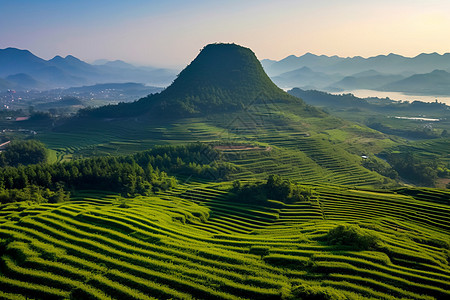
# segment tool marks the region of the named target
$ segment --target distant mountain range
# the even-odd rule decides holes
[[[299,57],[291,55],[279,61],[265,59],[261,61],[262,66],[275,84],[284,89],[290,89],[295,87],[336,92],[363,89],[402,92],[411,94],[442,95],[450,95],[450,52],[442,55],[436,53],[428,54],[423,54],[410,58],[394,54],[382,55],[367,58],[359,57],[346,57],[318,55],[308,53]],[[172,69],[145,67],[137,67],[120,60],[113,61],[99,60],[91,64],[85,62],[71,55],[65,57],[57,56],[49,60],[41,59],[27,50],[21,50],[14,48],[0,49],[0,89],[30,90],[43,90],[57,88],[65,88],[115,82],[116,83],[134,82],[154,86],[164,87],[170,85],[178,72]]]
[[[41,90],[55,88],[63,88],[93,84],[113,82],[134,82],[147,84],[155,86],[167,86],[172,82],[178,72],[170,69],[146,67],[136,67],[121,61],[104,61],[99,64],[89,64],[73,56],[69,55],[64,58],[60,56],[56,56],[49,60],[45,60],[38,57],[27,50],[22,50],[14,48],[7,48],[5,49],[0,49],[0,88],[21,89],[36,89]]]
[[[298,57],[291,55],[279,61],[270,60],[264,59],[261,62],[265,70],[271,77],[275,76],[304,67],[307,67],[315,71],[327,73],[339,73],[346,76],[369,70],[373,70],[381,73],[394,74],[399,74],[404,73],[408,75],[419,73],[428,73],[436,69],[440,69],[450,71],[450,52],[442,55],[436,53],[424,54],[424,53],[412,58],[394,54],[385,55],[381,55],[373,57],[365,58],[359,56],[346,58],[335,56],[316,55],[309,53]]]
[[[296,87],[307,89],[316,89],[330,91],[336,91],[362,89],[370,89],[384,91],[395,91],[407,93],[415,93],[435,95],[450,95],[450,52],[442,55],[435,53],[423,54],[410,58],[394,54],[374,56],[367,59],[359,56],[346,58],[335,56],[316,55],[308,53],[299,57],[292,55],[278,61],[264,59],[261,62],[265,70],[276,84],[285,89]]]

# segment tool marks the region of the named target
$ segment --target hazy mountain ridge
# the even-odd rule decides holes
[[[345,58],[337,56],[316,55],[309,53],[299,56],[291,55],[279,61],[275,61],[265,60],[264,68],[270,77],[275,76],[304,67],[308,67],[315,71],[330,73],[331,72],[341,73],[344,75],[350,75],[369,70],[373,70],[381,73],[394,74],[399,74],[406,71],[417,73],[427,73],[437,69],[450,69],[450,53],[443,54],[433,53],[429,54],[423,53],[413,57],[406,57],[392,53],[388,55],[382,55],[366,58],[359,56]]]
[[[330,89],[340,89],[344,90],[361,89],[375,89],[379,88],[384,85],[404,79],[404,77],[400,75],[383,74],[379,73],[378,74],[365,76],[366,75],[358,76],[356,74],[352,76],[347,76],[337,82],[333,83],[330,87]],[[367,72],[362,72],[358,74],[366,73]]]
[[[305,89],[317,89],[329,91],[336,91],[360,89],[370,89],[384,91],[398,91],[408,93],[435,94],[450,94],[450,90],[447,86],[450,82],[446,76],[434,73],[435,69],[450,72],[450,52],[442,55],[435,53],[418,55],[410,58],[395,54],[381,55],[365,58],[359,56],[346,58],[337,56],[316,55],[311,53],[300,56],[291,55],[279,61],[265,59],[261,61],[261,65],[274,82],[282,88],[287,89],[298,87]],[[71,55],[65,57],[57,56],[49,60],[41,59],[27,50],[21,50],[14,48],[0,49],[0,73],[1,83],[0,88],[23,90],[31,89],[42,90],[56,88],[64,88],[114,82],[136,82],[156,86],[167,86],[174,80],[176,72],[170,69],[147,67],[138,67],[120,60],[111,61],[101,60],[89,64]]]
[[[130,64],[114,62],[107,62],[101,65],[91,65],[73,56],[69,55],[64,58],[60,56],[56,56],[49,60],[45,60],[38,57],[27,50],[21,50],[14,48],[8,48],[4,49],[0,49],[0,78],[5,78],[7,82],[3,81],[2,86],[15,89],[40,89],[63,88],[92,84],[112,82],[128,82],[132,81],[147,84],[161,86],[165,86],[171,83],[175,76],[176,71],[170,69],[166,69],[146,67],[136,67]],[[28,82],[12,82],[5,77],[24,73],[28,78]],[[29,83],[34,81],[39,81],[39,85]]]
[[[330,85],[342,78],[342,74],[329,74],[322,72],[317,72],[308,67],[302,67],[302,68],[287,72],[280,75],[272,77],[272,80],[279,86],[283,88],[288,87],[295,87],[300,86],[304,88],[311,87],[309,88],[324,87]]]
[[[384,91],[398,91],[407,93],[436,94],[450,94],[450,90],[447,86],[450,82],[442,72],[450,72],[450,52],[442,55],[435,53],[427,54],[423,53],[414,57],[405,57],[397,54],[381,55],[365,58],[359,56],[346,58],[335,56],[316,55],[308,53],[299,57],[291,55],[279,61],[267,60],[262,61],[266,71],[277,84],[284,88],[299,87],[305,89],[319,89],[329,91],[336,91],[362,89],[370,89]],[[441,70],[440,76],[435,72]]]
[[[431,72],[424,74],[416,74],[402,80],[396,81],[385,85],[380,88],[389,91],[393,91],[422,94],[446,95],[450,94],[450,73],[446,71],[442,70],[435,70]]]

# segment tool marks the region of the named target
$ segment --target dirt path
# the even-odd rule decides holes
[[[1,148],[6,145],[10,143],[12,141],[7,141],[7,142],[0,144],[0,148]]]
[[[227,151],[250,151],[254,150],[259,151],[269,151],[273,148],[269,146],[269,147],[266,148],[254,146],[244,145],[222,145],[218,146],[214,146],[214,149],[218,150]]]

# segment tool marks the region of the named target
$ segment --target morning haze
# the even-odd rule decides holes
[[[256,52],[259,59],[269,58],[279,60],[291,54],[301,55],[307,52],[330,55],[366,57],[394,53],[406,56],[415,56],[421,53],[437,52],[443,54],[450,48],[450,41],[445,38],[449,34],[450,22],[447,16],[450,11],[450,3],[446,1],[356,1],[352,0],[338,1],[236,1],[135,1],[131,2],[115,1],[79,1],[73,2],[49,1],[0,1],[0,48],[13,47],[29,50],[41,57],[49,59],[56,55],[64,56],[71,54],[85,61],[92,62],[97,59],[122,60],[141,65],[174,66],[185,67],[204,44],[216,42],[234,42],[248,46]]]

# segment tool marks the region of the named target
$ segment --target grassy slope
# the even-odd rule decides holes
[[[53,132],[38,134],[39,139],[58,152],[58,158],[61,160],[94,155],[106,155],[125,154],[147,149],[156,144],[179,144],[198,141],[230,143],[239,142],[261,144],[272,149],[267,155],[244,154],[237,157],[230,156],[230,160],[248,169],[248,175],[265,174],[269,172],[283,174],[295,180],[311,182],[316,181],[337,184],[379,186],[390,181],[377,174],[361,167],[361,155],[371,155],[390,145],[397,145],[394,141],[376,131],[323,114],[316,117],[317,111],[309,112],[295,104],[279,103],[260,103],[251,105],[245,111],[203,117],[187,118],[170,121],[155,120],[144,117],[123,120],[119,119],[85,120],[74,123],[67,127],[62,126]],[[288,168],[292,168],[289,174],[285,173]],[[350,180],[339,179],[346,177]]]
[[[147,299],[151,298],[204,299],[278,299],[289,297],[300,284],[311,289],[352,299],[372,298],[381,299],[444,299],[449,297],[450,268],[448,264],[450,224],[449,193],[432,189],[400,190],[392,193],[315,185],[316,197],[309,202],[300,202],[273,208],[228,202],[225,197],[226,183],[202,184],[193,182],[180,185],[177,189],[152,197],[121,199],[116,196],[89,191],[76,194],[72,202],[60,204],[10,204],[1,208],[0,224],[1,252],[0,275],[1,297],[7,299],[21,296],[46,299],[57,298]],[[364,251],[328,245],[323,238],[328,230],[344,222],[355,223],[379,236],[380,243],[376,250]],[[253,254],[260,247],[270,249],[263,257]]]

